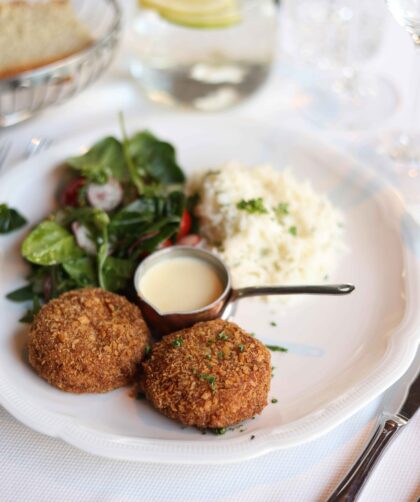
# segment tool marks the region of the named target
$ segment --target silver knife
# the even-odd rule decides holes
[[[408,371],[391,389],[396,391],[388,394],[390,396],[397,394],[401,395],[401,388],[405,389],[403,401],[399,400],[399,406],[393,406],[392,399],[384,405],[384,410],[380,416],[377,428],[372,438],[362,454],[355,463],[346,476],[326,502],[351,502],[356,500],[374,467],[393,438],[395,438],[417,411],[420,405],[420,386],[419,361],[420,359],[419,354]],[[397,412],[389,411],[397,408]]]

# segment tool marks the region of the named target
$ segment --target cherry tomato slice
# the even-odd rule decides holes
[[[63,206],[69,206],[76,207],[78,204],[78,195],[80,190],[84,185],[86,180],[82,176],[69,182],[62,194],[61,198],[61,202]]]
[[[188,211],[185,209],[182,216],[180,224],[180,228],[177,237],[177,241],[178,241],[188,235],[189,232],[191,228],[192,222],[191,217]]]
[[[167,239],[166,240],[162,242],[158,245],[158,249],[160,249],[172,246],[172,244],[171,240]]]

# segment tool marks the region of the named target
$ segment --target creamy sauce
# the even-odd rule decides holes
[[[205,260],[189,257],[181,257],[164,259],[152,266],[145,273],[136,286],[146,301],[163,313],[189,311],[195,310],[209,305],[223,293],[224,286],[215,268]]]

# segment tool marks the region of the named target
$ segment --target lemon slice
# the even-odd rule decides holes
[[[194,28],[218,28],[231,26],[237,24],[241,19],[238,0],[139,0],[140,6],[157,11],[163,18],[173,23]]]

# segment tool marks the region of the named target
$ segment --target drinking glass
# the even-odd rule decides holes
[[[383,0],[371,0],[364,2],[357,0],[287,0],[286,5],[286,13],[293,36],[295,51],[303,63],[311,65],[316,71],[304,82],[302,91],[306,94],[306,100],[301,100],[305,105],[301,110],[306,117],[324,126],[345,129],[359,129],[368,127],[385,119],[395,111],[397,99],[394,89],[387,80],[363,70],[362,65],[370,61],[377,53],[382,43],[385,19],[385,11],[381,7]]]
[[[413,41],[416,54],[412,72],[411,87],[404,129],[390,134],[385,143],[385,149],[390,157],[398,163],[410,178],[415,178],[419,176],[420,170],[420,135],[418,132],[418,125],[420,109],[420,0],[387,0],[387,4],[391,13],[398,23],[405,28]]]
[[[174,24],[162,18],[157,12],[147,9],[138,9],[133,21],[129,37],[131,52],[131,72],[147,96],[154,101],[166,104],[174,104],[205,111],[217,111],[236,104],[252,94],[261,86],[268,77],[274,56],[276,43],[277,9],[275,0],[238,0],[241,16],[240,22],[231,26],[215,28],[194,28]]]

